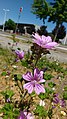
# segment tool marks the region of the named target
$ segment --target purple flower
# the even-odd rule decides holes
[[[58,104],[60,100],[59,99],[58,97],[54,97],[53,102],[53,103]]]
[[[27,114],[27,119],[34,119],[34,116],[30,113]]]
[[[22,51],[16,50],[18,51],[15,51],[16,54],[19,59],[23,59],[24,55],[24,52]]]
[[[39,35],[35,33],[35,35],[31,35],[36,39],[33,39],[35,43],[43,48],[50,49],[55,48],[53,47],[57,46],[57,43],[56,42],[52,42],[52,40],[50,36],[47,36],[47,37],[43,35],[41,36],[39,36]]]
[[[18,115],[18,119],[27,119],[27,118],[24,113],[24,112],[21,111],[19,117]]]
[[[53,103],[58,104],[60,100],[59,99],[58,94],[54,94],[53,98],[54,96],[53,101]]]
[[[31,113],[27,113],[27,111],[21,111],[19,116],[18,119],[34,119],[34,117]]]
[[[43,71],[39,71],[36,67],[34,70],[34,77],[31,72],[27,72],[24,76],[23,74],[23,78],[27,81],[29,82],[23,85],[24,89],[27,89],[29,91],[27,92],[31,94],[34,90],[37,94],[38,94],[42,93],[40,92],[45,93],[45,89],[44,89],[43,85],[39,84],[45,82],[45,80],[43,78]]]
[[[66,105],[65,100],[63,99],[60,100],[60,105],[61,107],[65,107]]]
[[[65,107],[66,105],[65,101],[63,100],[65,99],[60,99],[58,94],[54,94],[53,103],[56,104],[52,106],[60,105],[61,107]]]
[[[8,103],[10,103],[10,98],[7,98],[6,101]]]
[[[56,94],[54,94],[54,97],[58,97],[59,96],[56,92]]]

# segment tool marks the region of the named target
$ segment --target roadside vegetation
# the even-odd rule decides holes
[[[44,48],[42,48],[43,46],[43,43],[41,47],[35,43],[33,44],[32,44],[31,48],[28,52],[24,52],[19,49],[18,51],[4,49],[0,48],[0,116],[4,119],[20,119],[20,117],[23,119],[24,119],[23,116],[28,119],[32,118],[33,119],[54,119],[61,118],[66,119],[66,112],[67,94],[67,80],[66,82],[67,76],[67,65],[63,63],[60,64],[58,61],[48,61],[46,57],[46,54],[49,53],[49,49],[48,51]],[[32,82],[31,80],[32,78],[33,75],[33,78],[37,83]],[[32,90],[32,87],[31,83],[34,83],[33,87],[34,90]],[[39,84],[39,81],[42,81],[43,84]],[[27,88],[28,84],[29,83],[30,83],[30,87]],[[38,85],[36,89],[34,87],[36,85]],[[30,76],[30,80],[29,78],[28,76]],[[38,90],[38,86],[40,86],[39,88]],[[30,89],[31,86],[31,91]],[[35,71],[35,75],[34,73]]]

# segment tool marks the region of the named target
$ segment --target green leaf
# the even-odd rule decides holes
[[[2,91],[1,94],[6,98],[11,98],[14,94],[15,93],[11,90],[5,90],[7,91]]]
[[[41,93],[39,94],[39,98],[43,100],[45,99],[49,99],[50,95],[51,94],[55,92],[51,89],[47,88],[45,88],[45,93]]]
[[[14,94],[15,93],[11,90],[7,90],[7,95],[11,98]]]
[[[30,94],[32,97],[36,96],[35,92],[34,91]]]
[[[64,92],[63,95],[63,97],[66,101],[67,99],[67,92]]]
[[[39,93],[39,98],[43,100],[46,99],[50,98],[49,97],[49,94],[48,93],[44,93],[44,95],[42,92],[40,95]]]
[[[40,116],[40,117],[44,117],[44,119],[47,115],[47,112],[44,108],[43,106],[37,105],[36,110],[35,108],[34,113]]]
[[[46,93],[51,94],[55,92],[51,89],[47,88],[46,88],[45,87]]]
[[[17,81],[19,80],[20,81],[24,80],[23,79],[21,74],[14,74],[14,80]],[[15,83],[15,85],[16,85],[16,84]]]
[[[67,86],[65,86],[64,89],[64,91],[67,91]]]
[[[44,75],[44,79],[47,80],[51,80],[52,77],[53,79],[53,76],[52,75],[45,72]]]
[[[49,81],[48,86],[52,88],[55,86],[56,86],[56,84],[52,82],[50,82]]]
[[[13,119],[17,118],[17,117],[19,114],[19,109],[14,107],[14,105],[10,103],[6,103],[2,109],[1,108],[0,112],[4,113],[3,117],[4,115],[3,119],[9,119],[7,118]]]
[[[2,72],[1,74],[2,76],[6,76],[7,74],[7,72]]]
[[[21,61],[22,65],[22,66],[27,67],[28,65],[28,63],[24,60]]]
[[[21,74],[17,74],[17,79],[21,81],[22,77],[22,75]]]

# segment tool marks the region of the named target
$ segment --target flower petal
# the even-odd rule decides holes
[[[37,77],[40,72],[37,67],[36,69],[35,67],[34,72],[34,77]]]
[[[26,117],[24,113],[24,112],[21,111],[19,117],[18,115],[18,119],[26,119]]]
[[[16,55],[19,55],[19,51],[17,50],[15,51]]]
[[[50,36],[47,36],[46,39],[47,43],[52,42],[52,40]]]
[[[32,81],[33,79],[33,77],[31,72],[27,72],[26,74],[23,74],[23,78],[27,81]]]
[[[19,59],[22,59],[24,56],[24,52],[23,51],[18,54]]]
[[[45,79],[42,79],[38,82],[41,83],[45,82]]]
[[[60,100],[58,97],[54,97],[53,102],[54,103],[58,104]]]
[[[43,35],[42,36],[42,37],[35,33],[35,35],[31,35],[35,38],[34,41],[35,43],[43,48],[50,49],[51,49],[58,45],[56,42],[52,42],[52,40],[50,36],[47,36],[47,37]]]
[[[60,102],[61,107],[65,107],[66,105],[65,100],[63,99],[61,99]]]
[[[44,93],[45,93],[45,90],[43,86],[39,84],[35,84],[35,89],[34,87],[35,92],[39,95],[41,92]]]
[[[56,42],[52,42],[50,43],[46,43],[48,44],[44,45],[44,48],[51,49],[55,47],[56,45],[57,47],[57,43]]]
[[[41,79],[43,79],[43,71],[39,71],[36,67],[36,69],[34,69],[34,79],[38,81]]]
[[[28,119],[34,119],[34,116],[30,113],[28,113],[27,118]]]
[[[24,52],[22,51],[16,50],[15,52],[19,59],[22,59],[24,56]]]
[[[34,43],[35,43],[40,46],[41,46],[41,44],[40,40],[37,40],[33,39]]]
[[[45,44],[51,42],[52,42],[52,40],[50,36],[47,36],[47,37],[43,35],[42,36],[42,43]]]
[[[32,35],[35,39],[40,40],[41,40],[41,38],[36,32],[35,35]]]
[[[31,94],[33,91],[33,86],[31,82],[25,84],[24,83],[23,88],[28,90],[28,94],[29,92]]]
[[[40,71],[40,79],[43,79],[43,71]]]

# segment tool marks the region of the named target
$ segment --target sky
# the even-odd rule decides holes
[[[6,12],[6,19],[5,20],[11,19],[15,22],[18,22],[18,18],[19,12],[20,7],[23,7],[23,11],[22,11],[20,16],[19,23],[25,23],[34,24],[40,26],[44,25],[43,24],[43,21],[38,18],[36,18],[36,14],[35,16],[31,11],[32,11],[31,5],[32,7],[33,1],[34,0],[0,0],[0,24],[1,26],[4,22],[4,19],[5,13],[3,9],[7,9],[6,10],[8,9],[10,11]],[[50,23],[49,24],[46,20],[45,25],[47,26],[47,30],[50,32],[54,29],[55,25],[56,24]],[[50,2],[54,0],[52,0],[47,0],[47,2]],[[66,26],[67,24],[63,24]]]

